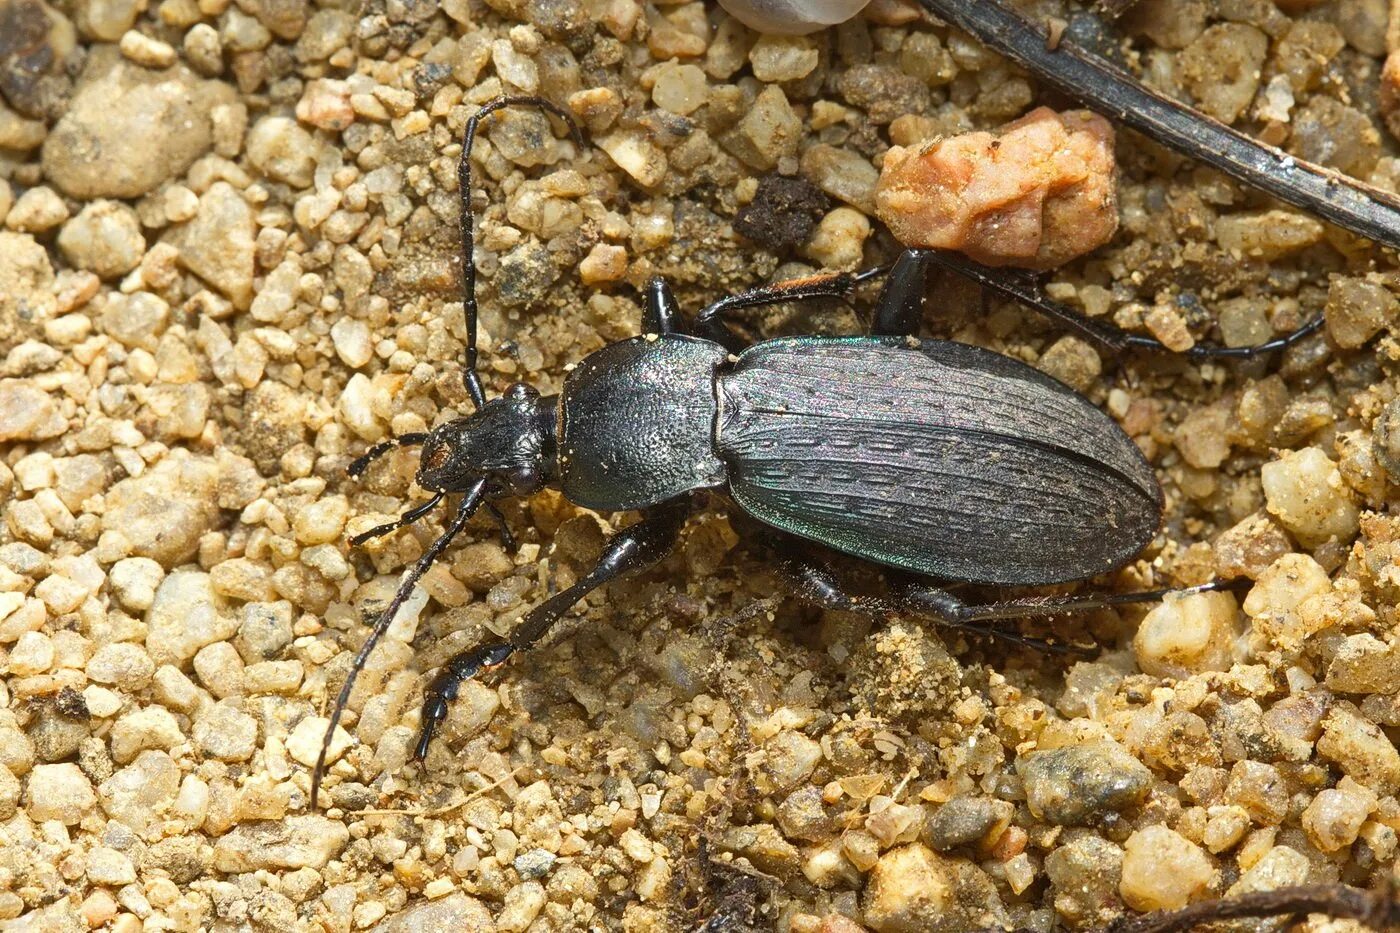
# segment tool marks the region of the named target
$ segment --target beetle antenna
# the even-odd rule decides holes
[[[555,115],[566,123],[580,150],[584,148],[582,132],[573,117],[562,108],[549,100],[538,96],[508,96],[494,99],[483,106],[468,120],[464,132],[458,170],[462,259],[463,304],[466,329],[466,345],[464,361],[464,384],[476,407],[480,409],[485,400],[483,385],[477,370],[477,326],[478,310],[475,288],[476,275],[474,261],[471,198],[471,151],[479,123],[490,114],[507,107],[519,105],[539,107]]]
[[[457,535],[461,532],[480,504],[486,483],[484,478],[479,480],[467,491],[446,531],[437,538],[404,578],[393,599],[376,621],[373,628],[354,659],[349,673],[337,697],[312,774],[310,806],[316,808],[327,757],[334,733],[344,712],[358,675],[365,665],[370,654],[392,623],[396,614],[423,576]]]

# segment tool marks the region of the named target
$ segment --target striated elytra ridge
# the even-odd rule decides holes
[[[1071,389],[1029,366],[986,350],[953,342],[927,341],[913,345],[900,338],[790,338],[750,347],[721,377],[717,449],[728,466],[730,491],[741,508],[769,524],[866,559],[934,576],[991,584],[1035,585],[1081,579],[1122,565],[1149,542],[1158,529],[1162,494],[1151,468],[1135,445],[1109,417]]]

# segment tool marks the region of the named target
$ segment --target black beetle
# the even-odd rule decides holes
[[[350,466],[354,476],[396,445],[423,445],[417,484],[435,495],[395,521],[355,537],[356,545],[421,518],[448,494],[463,495],[447,528],[409,572],[360,650],[337,700],[312,778],[314,807],[327,749],[358,672],[418,580],[482,505],[491,510],[509,537],[493,501],[556,487],[573,503],[603,511],[641,510],[642,519],[612,536],[595,568],[527,613],[507,637],[455,655],[426,689],[416,756],[420,761],[463,681],[534,644],[585,595],[619,576],[660,561],[674,545],[699,489],[722,490],[742,511],[768,527],[807,595],[826,606],[850,608],[869,604],[847,593],[804,540],[892,569],[891,604],[955,626],[1161,598],[1163,592],[1020,600],[970,607],[932,581],[1030,586],[1080,581],[1124,566],[1154,538],[1162,518],[1163,494],[1149,462],[1115,422],[1072,389],[1027,364],[972,345],[914,337],[922,318],[926,267],[943,264],[1046,312],[1115,348],[1162,345],[1093,321],[1045,298],[1027,280],[927,251],[906,251],[891,268],[808,277],[729,296],[700,311],[687,335],[668,284],[655,278],[646,291],[642,335],[603,347],[576,365],[558,396],[545,397],[521,382],[487,402],[478,373],[470,192],[470,150],[480,120],[509,104],[539,106],[566,121],[581,146],[579,129],[559,107],[540,97],[512,97],[489,102],[466,124],[459,172],[467,334],[464,376],[476,413],[375,447]],[[869,337],[787,337],[746,346],[722,318],[732,311],[793,300],[849,296],[859,283],[888,274]],[[1192,356],[1246,356],[1283,347],[1318,329],[1320,318],[1287,337],[1253,348],[1194,347]]]

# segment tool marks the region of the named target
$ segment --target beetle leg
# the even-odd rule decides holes
[[[1086,611],[1123,605],[1157,601],[1173,594],[1182,595],[1230,589],[1235,585],[1233,581],[1216,581],[1193,587],[1178,589],[1160,589],[1130,593],[1029,597],[978,605],[969,605],[945,590],[906,577],[896,585],[896,597],[901,604],[913,611],[933,617],[943,624],[973,632],[991,635],[1050,651],[1088,655],[1084,648],[1048,642],[1004,630],[988,627],[984,623],[1041,617],[1063,613]]]
[[[972,634],[991,637],[1043,652],[1088,657],[1093,653],[1084,647],[1046,640],[1008,629],[982,624],[990,621],[1022,617],[1015,615],[1004,616],[996,613],[1011,603],[996,603],[980,606],[969,606],[952,593],[938,587],[906,579],[892,585],[895,600],[906,610],[935,620],[940,625]],[[1048,610],[1037,614],[1050,614],[1058,610]]]
[[[1040,617],[1062,613],[1085,611],[1122,605],[1158,601],[1172,594],[1184,595],[1230,589],[1235,584],[1231,581],[1213,581],[1207,584],[1186,588],[1168,588],[1128,593],[1033,597],[1027,597],[979,605],[968,605],[943,591],[929,588],[929,592],[941,594],[937,597],[921,596],[916,586],[906,590],[917,600],[928,600],[931,612],[946,612],[959,624]]]
[[[1155,338],[1126,331],[1110,323],[1091,318],[1072,308],[1045,295],[1037,278],[1029,273],[1012,269],[987,267],[964,256],[941,250],[924,250],[923,261],[964,276],[982,286],[1029,307],[1115,352],[1131,349],[1142,349],[1160,352],[1174,352]],[[1319,314],[1288,334],[1257,345],[1232,347],[1199,342],[1180,353],[1190,359],[1219,358],[1246,359],[1287,348],[1320,330],[1324,323],[1324,316]]]
[[[363,669],[372,651],[392,623],[398,611],[421,579],[451,542],[463,530],[481,502],[486,483],[482,478],[466,493],[444,533],[435,540],[404,577],[392,600],[376,621],[368,636],[357,653],[348,675],[337,696],[312,773],[311,792],[311,808],[316,808],[319,789],[325,768],[325,762],[334,734],[351,694],[359,672]]]
[[[690,497],[682,497],[646,510],[643,520],[620,531],[610,538],[598,563],[573,585],[542,602],[529,612],[504,640],[491,642],[457,654],[440,669],[425,691],[420,730],[414,755],[420,761],[425,757],[432,738],[447,714],[449,703],[456,698],[462,683],[480,672],[500,665],[517,652],[530,648],[577,603],[592,591],[625,574],[655,564],[670,552],[691,509]]]
[[[792,301],[806,300],[825,297],[848,298],[859,284],[888,272],[890,268],[881,266],[857,273],[844,272],[814,275],[763,286],[723,298],[702,309],[695,317],[694,329],[697,334],[724,346],[732,352],[739,352],[748,344],[721,319],[726,315],[735,311]]]
[[[507,552],[514,553],[516,549],[516,544],[514,536],[504,515],[494,503],[488,502],[484,505],[497,524],[501,540],[502,546]]]
[[[871,327],[871,334],[879,336],[917,336],[921,327],[926,289],[926,274],[929,264],[928,250],[911,249],[903,252],[895,263],[875,307],[875,312]]]
[[[679,306],[669,285],[660,275],[652,277],[647,286],[642,321],[642,333],[647,334],[669,335],[681,332]]]
[[[961,618],[962,610],[980,608],[966,606],[951,594],[941,589],[907,579],[892,582],[893,601],[853,593],[843,585],[824,563],[796,542],[771,535],[766,545],[780,557],[780,568],[792,582],[799,597],[822,608],[882,615],[901,609],[933,619],[943,626],[1011,642],[1045,652],[1083,654],[1082,649],[1020,634],[1014,631],[976,624],[978,620]]]

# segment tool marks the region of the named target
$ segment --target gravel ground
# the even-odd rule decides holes
[[[896,247],[873,217],[873,189],[886,148],[1016,119],[1042,99],[1035,82],[962,35],[881,0],[862,19],[808,38],[760,39],[708,4],[597,0],[323,0],[0,0],[0,930],[684,930],[719,912],[737,929],[876,931],[1087,928],[1125,913],[1308,881],[1372,885],[1394,876],[1400,813],[1400,527],[1389,513],[1400,471],[1395,259],[1124,131],[1117,134],[1122,228],[1109,246],[1055,273],[1051,294],[1094,315],[1181,346],[1196,338],[1254,344],[1325,311],[1327,330],[1275,359],[1228,365],[1106,353],[953,280],[939,284],[927,329],[1025,359],[1075,386],[1117,418],[1159,469],[1169,520],[1142,558],[1099,583],[1112,591],[1248,577],[1242,589],[1043,624],[1039,631],[1103,646],[1097,660],[1078,663],[905,620],[813,611],[790,597],[720,502],[693,523],[671,559],[592,598],[552,643],[464,690],[424,768],[408,761],[425,673],[576,578],[623,516],[590,514],[547,492],[505,510],[522,543],[508,554],[484,518],[426,579],[363,673],[333,747],[325,810],[309,810],[309,778],[330,701],[401,571],[442,530],[440,516],[359,550],[345,541],[419,500],[407,451],[351,482],[344,467],[370,444],[463,413],[456,176],[460,132],[474,108],[506,91],[538,93],[569,107],[585,126],[584,152],[533,111],[496,117],[479,142],[484,369],[493,392],[519,377],[556,392],[568,363],[639,328],[638,286],[658,272],[674,282],[684,308],[773,278],[888,261]],[[1386,118],[1400,96],[1400,58],[1388,85],[1385,0],[1143,0],[1119,22],[1122,59],[1159,88],[1300,155],[1394,190],[1400,167]],[[758,332],[856,332],[869,302],[761,314]],[[1067,16],[1060,0],[1021,4],[1034,16]]]

